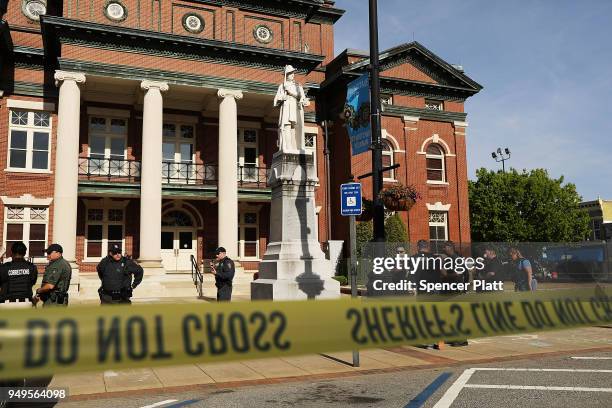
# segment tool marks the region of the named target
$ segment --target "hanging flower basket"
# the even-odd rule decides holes
[[[380,198],[383,202],[386,208],[391,211],[408,211],[415,204],[417,200],[421,198],[420,194],[413,185],[404,186],[402,184],[387,188],[381,191]]]
[[[410,210],[415,203],[415,201],[411,199],[401,199],[397,200],[393,198],[389,197],[383,197],[382,199],[385,206],[388,210],[393,211],[406,211]]]

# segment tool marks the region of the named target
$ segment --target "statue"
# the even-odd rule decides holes
[[[302,86],[294,79],[296,70],[290,65],[286,65],[284,72],[284,81],[278,88],[274,101],[274,107],[279,106],[280,110],[278,126],[278,143],[279,151],[299,151],[302,147],[304,136],[304,107],[310,105],[310,101],[306,97]]]

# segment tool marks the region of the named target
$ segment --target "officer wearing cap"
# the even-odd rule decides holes
[[[101,281],[101,286],[98,291],[100,298],[102,304],[131,304],[132,290],[136,288],[142,281],[143,277],[143,269],[134,261],[122,255],[121,246],[114,244],[109,250],[109,255],[101,260],[97,267],[98,275]],[[132,283],[132,274],[135,280]]]
[[[72,270],[70,265],[63,257],[63,248],[58,244],[53,243],[45,250],[49,264],[46,266],[42,281],[41,287],[36,290],[36,295],[33,302],[43,301],[43,307],[52,306],[68,306],[68,290],[70,285]]]
[[[27,247],[23,242],[19,241],[12,244],[11,251],[12,257],[12,261],[0,266],[0,303],[11,302],[27,302],[31,307],[32,297],[32,288],[36,283],[38,272],[36,266],[32,263],[25,260],[24,258],[27,251]]]
[[[215,250],[216,260],[216,264],[212,262],[210,263],[211,271],[215,276],[215,285],[217,288],[217,301],[230,301],[232,292],[232,282],[235,272],[235,267],[234,262],[227,256],[225,247],[220,247]]]

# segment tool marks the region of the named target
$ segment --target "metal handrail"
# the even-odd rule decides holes
[[[79,165],[78,174],[82,176],[87,176],[88,179],[97,179],[104,178],[108,180],[119,178],[123,178],[130,182],[135,181],[140,178],[140,173],[141,165],[140,161],[115,158],[102,158],[89,157],[85,158],[79,158]]]
[[[194,284],[196,287],[198,294],[200,298],[203,296],[203,275],[197,263],[196,257],[193,255],[191,255],[191,261],[192,277]]]
[[[78,174],[94,180],[104,179],[109,180],[124,179],[128,182],[139,182],[141,175],[141,161],[111,158],[102,158],[88,157],[79,159],[79,165]],[[162,183],[167,184],[210,185],[216,185],[218,181],[218,164],[200,164],[185,162],[163,161],[162,166]],[[237,169],[237,183],[241,187],[263,188],[269,186],[268,182],[270,172],[270,168],[247,164],[238,164]]]

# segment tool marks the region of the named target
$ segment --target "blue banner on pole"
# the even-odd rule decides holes
[[[371,143],[370,101],[369,74],[366,73],[348,84],[347,93],[347,97],[344,112],[345,121],[351,143],[353,156],[363,153],[369,150]]]

